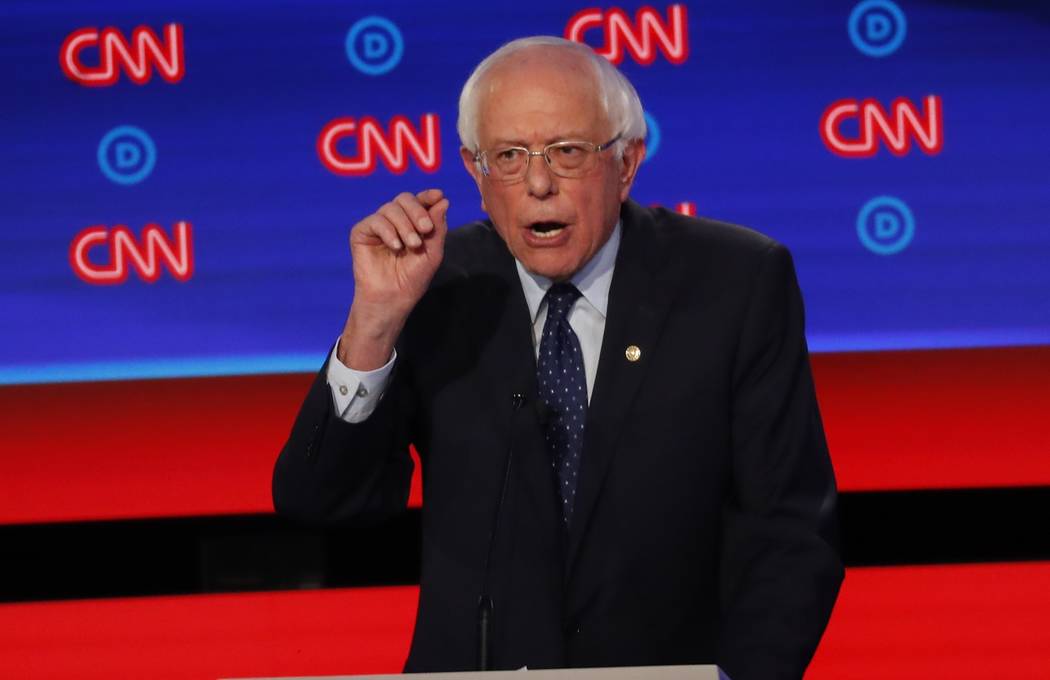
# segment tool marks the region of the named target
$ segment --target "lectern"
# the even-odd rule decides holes
[[[410,675],[391,674],[387,675],[357,675],[263,678],[226,679],[231,680],[426,680],[730,680],[729,676],[715,665],[681,665],[677,666],[659,666],[534,670],[470,672],[415,673]]]

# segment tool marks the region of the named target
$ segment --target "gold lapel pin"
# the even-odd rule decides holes
[[[639,360],[641,355],[641,351],[639,347],[632,344],[627,347],[625,351],[625,356],[629,362],[635,362]]]

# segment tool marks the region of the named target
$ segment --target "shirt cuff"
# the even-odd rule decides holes
[[[332,394],[336,412],[343,421],[350,423],[358,423],[367,419],[377,406],[387,386],[397,355],[395,349],[390,359],[383,367],[369,371],[358,371],[350,368],[339,361],[337,353],[339,344],[337,342],[329,359],[326,379]]]

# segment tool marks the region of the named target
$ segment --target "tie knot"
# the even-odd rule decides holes
[[[553,284],[548,290],[546,294],[548,305],[548,316],[558,319],[567,317],[569,311],[574,303],[581,295],[580,291],[571,283],[565,282]]]

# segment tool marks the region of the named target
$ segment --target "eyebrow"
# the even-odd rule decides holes
[[[555,138],[549,138],[543,142],[544,146],[558,142],[569,141],[589,141],[585,135],[573,131]],[[500,139],[494,142],[490,148],[521,147],[527,148],[530,145],[521,139]]]

